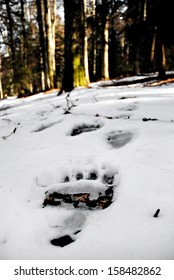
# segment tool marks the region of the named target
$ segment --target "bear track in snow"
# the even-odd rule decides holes
[[[82,171],[77,171],[74,176],[65,175],[61,183],[56,184],[49,186],[49,190],[45,192],[45,197],[43,203],[43,208],[51,207],[58,210],[60,209],[68,211],[69,218],[65,219],[62,226],[58,225],[54,227],[61,227],[61,232],[58,237],[51,240],[50,243],[55,246],[63,247],[74,242],[79,234],[82,230],[86,220],[87,216],[90,211],[101,210],[105,209],[111,205],[115,198],[115,189],[118,185],[119,177],[117,169],[108,170],[110,169],[104,167],[102,171],[97,169],[93,169],[86,173]],[[63,228],[64,235],[62,235],[62,230]]]

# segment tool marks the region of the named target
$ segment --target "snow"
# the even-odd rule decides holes
[[[131,259],[149,260],[153,259],[168,260],[174,258],[174,159],[174,85],[149,88],[139,86],[133,87],[101,87],[98,83],[91,85],[90,89],[81,88],[72,91],[68,99],[73,106],[68,114],[64,114],[67,110],[67,93],[57,97],[56,92],[47,95],[42,93],[23,99],[11,98],[0,102],[0,259],[51,259],[70,260],[81,259],[120,260]],[[55,191],[72,194],[90,192],[91,198],[96,198],[99,191],[103,193],[108,186],[103,180],[105,175],[114,177],[114,190],[113,203],[105,209],[91,209],[75,208],[67,203],[63,206],[42,206],[46,197]],[[53,246],[49,241],[65,235],[71,236],[75,241],[65,247]],[[73,129],[77,131],[85,127],[86,131],[72,136]],[[98,177],[89,181],[89,175],[94,173]],[[152,217],[158,208],[160,212],[158,218]],[[80,180],[76,180],[79,173],[84,177]],[[69,177],[69,182],[65,182],[65,177]]]

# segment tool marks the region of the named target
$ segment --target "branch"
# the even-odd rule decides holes
[[[67,103],[67,109],[63,109],[65,110],[65,113],[63,114],[67,114],[72,113],[70,111],[72,107],[75,107],[77,105],[73,105],[75,104],[70,100],[69,100],[68,96],[69,98],[70,94],[69,92],[65,98]]]
[[[8,135],[7,136],[3,136],[2,139],[6,140],[6,139],[16,132],[17,128],[16,126],[13,131]]]

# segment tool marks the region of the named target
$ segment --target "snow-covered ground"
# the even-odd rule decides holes
[[[0,259],[97,259],[141,259],[174,259],[174,85],[152,88],[134,87],[110,87],[100,88],[99,84],[88,89],[75,89],[68,98],[66,93],[58,97],[55,92],[47,95],[40,94],[24,99],[9,99],[0,102]],[[92,202],[111,187],[113,191],[112,204],[105,208],[99,207],[89,207],[81,201],[78,206],[67,202],[57,206],[42,205],[50,199],[49,195],[54,193],[75,195],[88,193]],[[54,246],[49,242],[67,235],[73,242],[64,247]],[[153,217],[158,208],[160,211],[158,217]]]

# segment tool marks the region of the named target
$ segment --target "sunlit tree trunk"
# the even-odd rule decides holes
[[[84,52],[85,48],[85,41],[84,43],[85,32],[84,4],[83,0],[64,0],[65,22],[65,59],[64,76],[63,80],[62,89],[66,91],[71,91],[74,87],[83,86],[87,86],[87,80],[85,68],[85,56]]]
[[[49,0],[44,0],[45,18],[45,22],[46,40],[47,55],[48,63],[48,71],[50,84],[50,88],[54,88],[55,80],[55,1],[52,2],[53,5],[52,8]]]
[[[89,41],[89,47],[90,45],[89,54],[89,63],[90,77],[91,81],[96,81],[96,64],[97,58],[96,60],[97,49],[97,45],[96,28],[97,19],[96,6],[96,1],[98,0],[91,0],[90,13],[89,15],[88,15],[91,21],[89,25],[90,34]]]
[[[52,61],[53,65],[52,65],[54,76],[54,82],[53,80],[54,87],[57,87],[56,70],[56,54],[55,56],[56,52],[56,37],[55,32],[56,34],[55,30],[56,26],[56,0],[53,0],[51,18],[51,22],[52,38]]]
[[[102,7],[101,14],[101,77],[106,80],[109,79],[109,52],[108,54],[109,46],[109,30],[108,13],[108,1],[106,0],[102,0],[102,4],[101,9]]]
[[[105,80],[109,79],[109,51],[108,53],[109,45],[109,29],[108,31],[109,27],[108,18],[107,16],[105,21],[103,33],[104,38],[103,43],[103,56],[102,61],[103,59],[102,68],[102,78],[106,79]]]
[[[155,70],[155,50],[156,36],[156,27],[155,27],[152,41],[151,52],[151,61],[153,70]]]
[[[86,16],[87,9],[86,8],[86,0],[84,0],[84,64],[85,72],[86,82],[88,85],[89,81],[89,72],[88,57],[88,38],[87,31]]]
[[[97,52],[96,47],[96,39],[97,41],[96,34],[96,6],[95,8],[96,4],[96,0],[93,0],[92,5],[93,21],[94,22],[93,29],[93,79],[96,80],[96,58],[97,56],[96,57]]]

